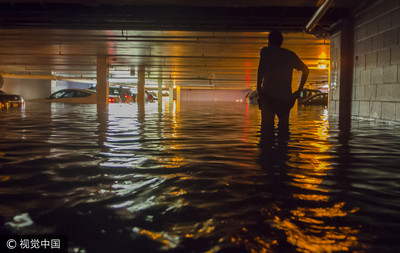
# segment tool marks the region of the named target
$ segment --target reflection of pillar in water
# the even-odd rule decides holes
[[[97,114],[98,124],[98,145],[101,147],[103,152],[106,148],[104,144],[105,143],[107,139],[108,123],[108,114],[103,113],[99,113]]]
[[[144,123],[145,117],[145,110],[144,106],[138,106],[138,112],[137,116],[138,122],[142,123],[143,121]]]

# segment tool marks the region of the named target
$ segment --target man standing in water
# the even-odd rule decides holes
[[[260,55],[260,61],[258,69],[257,91],[259,96],[258,101],[262,116],[261,133],[264,135],[269,133],[272,134],[274,130],[274,120],[276,114],[279,120],[278,128],[280,133],[287,133],[289,130],[289,113],[300,93],[307,79],[309,72],[308,68],[299,58],[294,52],[281,47],[283,40],[282,34],[278,31],[274,31],[269,34],[268,41],[268,47],[262,48]],[[291,90],[293,68],[303,72],[298,90],[292,94]]]

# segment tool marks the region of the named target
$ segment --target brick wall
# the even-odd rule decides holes
[[[400,1],[385,0],[387,1],[377,1],[366,10],[356,16],[355,22],[354,73],[352,101],[352,116],[362,117],[393,121],[400,121],[400,12]],[[332,99],[330,106],[336,105],[337,101],[336,90],[331,93]],[[334,51],[338,48],[333,38],[330,51]],[[331,114],[337,114],[338,110],[333,110]],[[331,74],[331,82],[335,75]],[[335,36],[340,38],[340,32]],[[338,60],[333,58],[331,53],[331,57],[333,61]]]

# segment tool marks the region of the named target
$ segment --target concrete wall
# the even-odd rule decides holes
[[[354,68],[354,74],[352,100],[352,116],[384,120],[393,121],[400,121],[400,14],[400,1],[377,1],[355,17]],[[334,83],[338,78],[340,74],[334,66],[340,62],[339,56],[340,48],[340,33],[332,35],[331,42],[331,84],[329,110],[331,115],[337,115],[340,85]]]
[[[8,93],[17,94],[22,96],[26,100],[41,98],[49,97],[51,93],[51,80],[18,79],[14,79],[4,78],[4,85],[2,88],[2,90]]]
[[[187,101],[195,102],[235,102],[240,100],[245,101],[246,94],[250,91],[244,90],[227,90],[223,89],[219,90],[217,89],[213,90],[193,89],[181,89],[181,102],[189,102]]]
[[[74,82],[66,81],[62,81],[58,80],[56,83],[56,89],[57,91],[63,89],[85,89],[89,88],[93,86],[93,84],[84,83]]]

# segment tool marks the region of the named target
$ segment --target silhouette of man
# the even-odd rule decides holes
[[[281,48],[283,37],[279,31],[274,31],[269,34],[268,41],[268,47],[261,48],[260,59],[258,70],[257,91],[259,95],[259,107],[261,111],[262,118],[261,129],[262,134],[274,133],[274,120],[276,114],[278,116],[279,122],[278,126],[279,132],[289,132],[289,113],[300,93],[307,79],[309,72],[308,68],[299,58],[295,53],[287,49]],[[303,72],[301,78],[298,90],[292,94],[291,89],[293,68]]]

